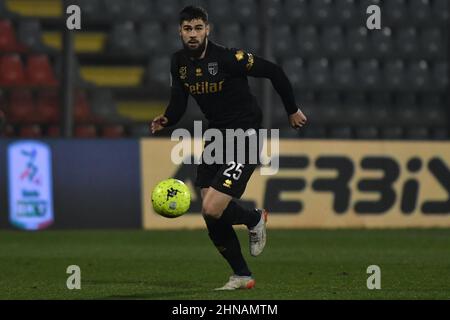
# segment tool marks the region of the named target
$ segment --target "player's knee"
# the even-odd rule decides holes
[[[202,203],[202,214],[207,217],[217,219],[219,219],[222,213],[222,212],[221,208],[210,201],[204,200]]]

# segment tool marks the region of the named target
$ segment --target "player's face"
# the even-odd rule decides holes
[[[209,34],[209,25],[205,24],[204,20],[198,19],[188,21],[183,21],[180,27],[180,35],[183,42],[184,47],[189,50],[196,51],[200,48],[204,46],[206,38]]]

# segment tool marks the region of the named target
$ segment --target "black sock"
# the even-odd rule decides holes
[[[222,214],[220,220],[224,221],[229,224],[234,225],[238,225],[243,224],[250,228],[251,228],[257,225],[261,218],[260,212],[256,210],[249,210],[245,209],[233,200],[230,200],[229,204]]]
[[[205,221],[208,228],[209,236],[221,255],[227,260],[235,275],[244,276],[251,276],[251,272],[248,267],[246,262],[242,254],[240,244],[232,225],[228,224],[223,221],[205,216],[204,217]]]

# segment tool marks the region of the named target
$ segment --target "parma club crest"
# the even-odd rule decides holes
[[[210,62],[212,63],[208,63],[208,71],[211,75],[215,76],[218,72],[218,63],[216,62]]]

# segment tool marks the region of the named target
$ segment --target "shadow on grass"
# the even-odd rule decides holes
[[[157,280],[153,281],[131,280],[116,281],[100,280],[89,280],[84,283],[95,285],[139,285],[135,291],[148,291],[146,292],[141,292],[130,294],[118,294],[95,298],[94,299],[106,300],[113,299],[111,300],[128,299],[164,299],[185,298],[194,296],[197,294],[202,294],[205,290],[197,286],[195,282],[183,281],[177,281],[168,279],[170,280]],[[149,289],[144,288],[149,286]]]

